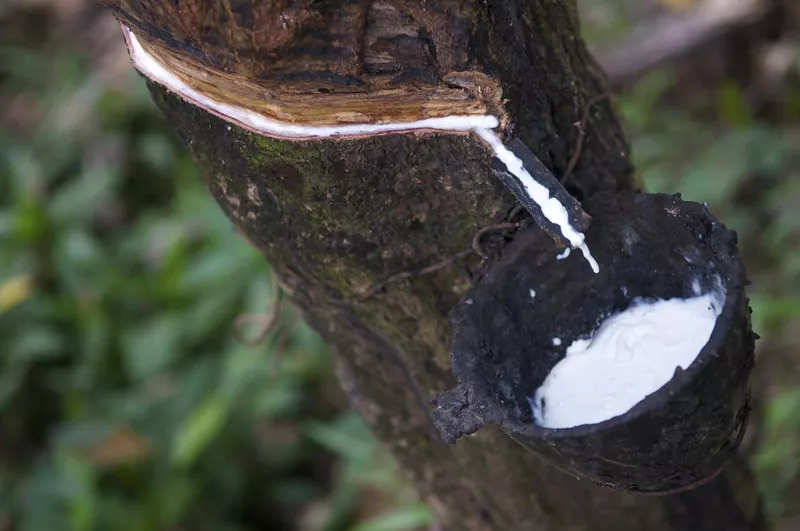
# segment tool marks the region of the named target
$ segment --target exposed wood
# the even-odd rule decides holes
[[[431,398],[454,385],[450,369],[448,313],[470,284],[481,257],[469,250],[481,228],[505,222],[517,203],[493,174],[491,152],[471,135],[403,134],[347,140],[286,141],[263,137],[226,122],[151,83],[152,94],[201,167],[213,196],[236,226],[270,260],[283,287],[333,349],[341,382],[357,409],[409,473],[443,529],[479,531],[552,530],[747,531],[761,529],[758,500],[746,467],[738,460],[707,486],[676,496],[645,498],[600,489],[551,468],[492,427],[454,446],[443,445],[430,420]],[[285,31],[277,7],[290,2],[226,2],[113,0],[108,2],[141,39],[175,60],[214,71],[211,88],[217,96],[232,98],[237,86],[265,88],[257,73],[277,88],[284,103],[303,90],[304,82],[273,76],[296,69],[358,77],[367,88],[358,97],[378,114],[383,75],[390,75],[410,96],[408,108],[420,114],[418,95],[438,97],[419,80],[425,77],[449,95],[445,74],[455,69],[492,77],[502,89],[506,133],[526,144],[557,177],[564,174],[579,138],[579,124],[586,104],[605,90],[577,33],[576,11],[573,2],[549,0],[491,0],[470,3],[440,0],[349,1],[296,1]],[[579,158],[565,185],[580,200],[598,191],[628,189],[634,185],[627,143],[608,100],[592,105]],[[390,10],[400,13],[380,30],[392,37],[379,52],[362,53],[370,42],[369,22]],[[302,94],[316,110],[301,119],[329,121],[334,100],[319,92]],[[346,86],[331,77],[332,95],[348,94]],[[438,67],[426,56],[408,52],[435,49]]]
[[[320,125],[385,121],[405,122],[455,114],[500,114],[500,86],[490,77],[475,69],[468,55],[470,32],[470,9],[455,9],[459,2],[441,2],[418,6],[413,2],[396,1],[258,2],[228,0],[215,2],[161,2],[155,6],[145,1],[107,1],[123,23],[135,31],[144,48],[188,84],[223,103],[238,105],[284,122]]]

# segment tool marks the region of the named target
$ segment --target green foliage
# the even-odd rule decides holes
[[[333,389],[330,361],[320,340],[289,307],[280,314],[276,328],[256,347],[237,341],[233,325],[238,314],[269,314],[275,289],[263,258],[240,239],[208,194],[195,167],[156,112],[141,80],[132,73],[124,92],[105,88],[69,47],[35,51],[0,43],[0,101],[23,95],[35,101],[40,118],[15,131],[0,133],[0,527],[9,521],[19,531],[98,531],[298,529],[336,531],[352,529],[412,530],[430,521],[430,516],[396,474],[393,462],[381,451],[359,419],[350,413],[341,417],[342,399]],[[358,517],[366,488],[382,492],[385,515],[362,527]],[[311,507],[323,507],[312,526],[303,520]]]
[[[156,114],[142,81],[135,76],[112,87],[74,39],[50,42],[45,35],[27,36],[0,19],[0,126],[0,185],[0,529],[27,531],[101,531],[298,529],[304,531],[398,531],[425,527],[432,520],[355,414],[344,409],[332,385],[331,366],[322,343],[290,307],[281,313],[276,329],[256,347],[243,345],[232,331],[238,314],[269,314],[274,291],[264,259],[240,240],[207,193],[195,167]],[[767,122],[748,106],[746,88],[728,80],[706,92],[702,105],[672,105],[677,80],[666,70],[652,73],[619,101],[632,137],[637,166],[651,191],[680,192],[688,199],[707,202],[718,217],[738,231],[751,278],[755,329],[765,338],[758,346],[776,344],[790,367],[798,366],[800,344],[794,331],[800,318],[800,153],[796,120],[800,115],[800,89],[786,94],[785,123]],[[756,411],[761,438],[752,460],[771,516],[795,512],[800,472],[800,395],[795,388],[798,375],[787,371],[771,383],[763,410]],[[581,1],[583,30],[590,41],[620,36],[629,30],[633,3],[621,0]],[[759,357],[759,369],[770,364],[772,349]],[[4,114],[14,104],[23,115],[12,120]],[[280,145],[264,141],[263,149],[280,150]],[[0,3],[0,17],[14,11]]]
[[[171,464],[177,468],[187,468],[191,466],[209,445],[213,438],[220,434],[228,415],[227,406],[227,401],[219,395],[212,395],[205,399],[179,426],[171,457]]]
[[[755,469],[761,480],[760,485],[763,492],[767,511],[771,514],[781,514],[795,510],[796,498],[790,494],[790,488],[800,474],[800,414],[800,389],[782,389],[769,403],[764,414],[763,438],[768,442],[763,445],[755,460]]]

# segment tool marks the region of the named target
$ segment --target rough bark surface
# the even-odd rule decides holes
[[[283,141],[255,135],[185,102],[158,85],[150,85],[155,99],[203,169],[210,191],[242,234],[269,259],[287,292],[333,348],[341,381],[356,407],[413,478],[444,530],[740,531],[760,529],[760,509],[747,468],[738,460],[712,482],[691,492],[665,497],[642,497],[611,492],[577,480],[540,461],[493,427],[453,446],[443,445],[430,420],[430,398],[453,386],[449,352],[451,330],[447,315],[470,285],[480,259],[471,250],[471,241],[479,229],[505,220],[516,203],[491,172],[492,158],[487,148],[471,136],[448,134],[401,134],[351,140]],[[579,36],[574,2],[558,0],[487,0],[479,2],[418,1],[214,2],[218,25],[203,22],[203,31],[177,30],[173,19],[205,3],[119,0],[109,2],[124,22],[136,21],[135,30],[160,41],[180,57],[190,52],[198,62],[228,71],[244,53],[236,24],[225,24],[225,13],[248,13],[248,6],[298,5],[330,19],[329,27],[341,27],[339,16],[351,5],[365,8],[364,25],[341,26],[354,35],[350,49],[358,51],[354,75],[370,74],[363,69],[370,14],[387,7],[399,11],[403,23],[383,30],[425,40],[438,49],[451,44],[437,42],[433,14],[446,13],[452,29],[468,36],[462,67],[494,77],[502,87],[508,121],[505,132],[525,143],[558,177],[564,174],[577,143],[579,122],[586,104],[605,90]],[[579,162],[565,184],[579,200],[601,190],[619,190],[634,186],[626,140],[607,100],[594,104]],[[392,38],[380,57],[399,63],[412,41]],[[252,31],[268,30],[268,22],[251,7]],[[393,76],[417,72],[412,62],[394,67]],[[429,82],[440,87],[445,71],[434,67]]]
[[[725,229],[703,205],[667,195],[632,192],[598,192],[582,204],[594,221],[585,234],[586,242],[602,268],[592,275],[583,256],[560,257],[554,240],[537,228],[521,230],[452,312],[453,333],[451,356],[458,387],[435,399],[434,422],[446,440],[460,439],[490,422],[497,425],[518,442],[561,470],[620,491],[667,494],[692,488],[712,478],[735,456],[744,433],[749,410],[749,376],[754,364],[754,343],[745,288],[747,283],[734,232]],[[545,429],[531,422],[534,416],[546,421],[553,402],[537,395],[537,391],[568,356],[568,348],[607,316],[633,306],[632,301],[695,297],[697,292],[717,294],[713,303],[720,312],[713,332],[689,368],[675,372],[667,383],[612,419],[566,430]],[[604,401],[587,388],[585,396]]]

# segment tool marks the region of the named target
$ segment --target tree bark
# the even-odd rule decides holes
[[[478,230],[507,220],[517,203],[492,173],[492,153],[472,135],[444,133],[407,133],[348,139],[278,141],[222,120],[151,82],[152,95],[203,170],[210,191],[237,228],[270,261],[283,287],[333,349],[342,386],[380,440],[396,455],[445,530],[739,531],[762,529],[760,506],[746,464],[737,460],[711,482],[688,492],[660,497],[625,495],[580,482],[540,461],[493,427],[451,446],[442,443],[430,420],[431,398],[454,386],[450,369],[448,312],[471,284],[481,262],[470,246]],[[628,145],[609,100],[600,98],[605,86],[579,36],[575,4],[565,0],[487,0],[469,3],[445,0],[325,1],[168,1],[108,0],[121,22],[187,82],[223,100],[296,122],[318,125],[341,123],[341,115],[355,112],[372,120],[407,120],[458,113],[500,115],[505,134],[520,139],[559,177],[565,174],[582,133],[577,125],[591,100],[583,148],[564,185],[579,200],[601,190],[621,190],[635,186]]]

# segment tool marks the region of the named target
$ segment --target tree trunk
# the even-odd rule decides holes
[[[271,262],[283,287],[333,349],[341,382],[358,411],[411,475],[442,529],[451,530],[739,531],[763,529],[759,504],[747,466],[737,459],[712,481],[691,491],[660,497],[635,496],[605,490],[554,470],[491,426],[451,447],[442,443],[430,419],[431,399],[454,385],[450,370],[448,313],[471,283],[481,261],[470,245],[478,230],[507,220],[517,202],[492,173],[492,152],[469,134],[418,132],[340,139],[281,140],[254,133],[187,102],[155,83],[149,84],[154,98],[203,170],[210,191],[237,228]],[[572,0],[485,0],[478,2],[418,0],[282,2],[266,0],[170,1],[106,0],[121,21],[157,57],[188,84],[216,98],[284,121],[314,125],[340,125],[355,116],[368,121],[409,121],[452,114],[497,114],[507,135],[521,140],[558,176],[564,176],[582,135],[577,125],[587,107],[591,111],[579,156],[564,185],[579,200],[599,191],[634,187],[628,145],[609,101],[600,97],[605,87],[578,34],[576,8]]]

